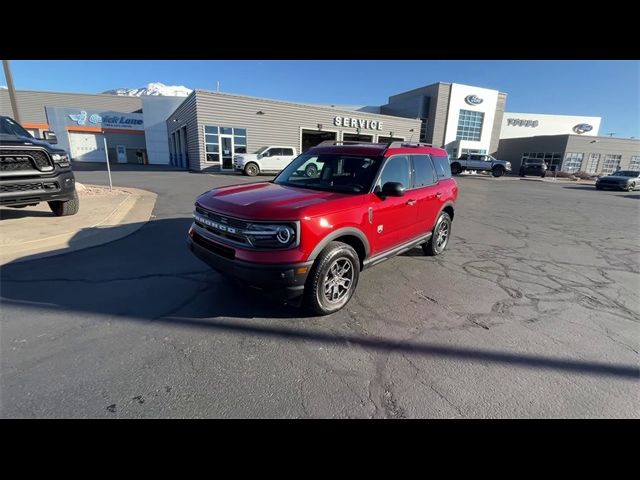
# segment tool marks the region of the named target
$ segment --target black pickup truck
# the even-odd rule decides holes
[[[73,215],[79,211],[79,201],[75,186],[75,180],[67,153],[63,150],[54,148],[50,143],[36,139],[10,117],[0,115],[0,205],[9,207],[20,208],[34,205],[46,201],[54,214],[58,216]]]

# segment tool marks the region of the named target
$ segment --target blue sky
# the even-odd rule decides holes
[[[385,104],[389,95],[439,81],[463,83],[507,92],[507,111],[519,112],[598,116],[604,117],[599,134],[640,138],[640,62],[636,61],[333,61],[326,60],[300,61],[156,61],[27,61],[13,60],[11,64],[16,89],[98,93],[116,87],[141,87],[151,82],[215,90],[217,80],[223,92],[302,102],[365,105]],[[6,85],[4,72],[0,72],[0,85]]]

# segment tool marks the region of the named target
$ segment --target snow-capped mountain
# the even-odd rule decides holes
[[[185,86],[165,85],[159,82],[155,82],[153,83],[149,83],[146,87],[138,88],[118,88],[102,92],[105,94],[109,94],[121,96],[175,96],[186,97],[193,91]]]

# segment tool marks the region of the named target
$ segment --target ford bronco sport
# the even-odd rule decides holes
[[[0,116],[0,205],[16,208],[31,206],[46,201],[55,216],[73,215],[79,211],[79,201],[75,186],[75,181],[68,156],[64,150],[56,149],[48,143],[34,138],[14,120],[5,116]]]
[[[273,181],[220,187],[200,195],[195,202],[194,220],[188,232],[189,247],[195,255],[218,271],[254,287],[277,292],[290,303],[299,305],[303,302],[317,314],[329,314],[340,309],[350,300],[357,286],[360,271],[421,244],[426,255],[438,255],[444,252],[449,242],[458,187],[451,175],[447,151],[424,144],[395,142],[391,144],[372,144],[327,141],[296,157]],[[312,162],[322,167],[311,177],[305,168]]]

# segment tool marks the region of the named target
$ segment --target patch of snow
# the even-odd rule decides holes
[[[146,87],[138,88],[118,88],[102,92],[105,94],[109,94],[121,96],[172,96],[187,97],[193,90],[184,86],[168,85],[158,82],[151,82]]]

